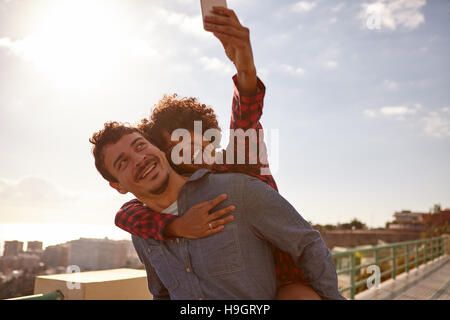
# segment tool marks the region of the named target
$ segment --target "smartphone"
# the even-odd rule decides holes
[[[212,12],[212,10],[214,6],[221,7],[227,7],[227,5],[226,0],[201,0],[201,7],[203,19],[204,19],[206,15],[214,15]]]

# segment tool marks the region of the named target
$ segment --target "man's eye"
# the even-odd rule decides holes
[[[120,170],[121,169],[124,164],[125,166],[126,160],[121,160],[119,163],[118,169]]]
[[[145,143],[139,143],[137,146],[137,150],[141,150],[144,149],[145,145]]]

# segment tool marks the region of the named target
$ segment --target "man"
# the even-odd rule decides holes
[[[163,152],[146,140],[137,129],[114,123],[106,123],[104,129],[96,133],[92,139],[96,164],[102,175],[110,177],[110,184],[122,194],[130,192],[154,210],[182,215],[196,203],[227,193],[227,199],[218,205],[218,209],[234,205],[234,218],[223,231],[207,238],[193,239],[177,238],[177,241],[165,242],[134,237],[133,241],[140,255],[145,255],[145,261],[154,298],[191,299],[274,299],[276,292],[275,268],[270,243],[287,252],[293,257],[296,266],[305,270],[305,276],[312,288],[324,299],[342,299],[337,286],[337,276],[331,255],[320,236],[280,194],[258,179],[242,174],[215,174],[206,169],[197,170],[190,178],[179,175],[172,169]]]
[[[257,77],[247,28],[242,26],[233,11],[224,9],[215,13],[224,15],[222,19],[209,19],[210,26],[206,26],[208,31],[212,32],[220,39],[227,55],[236,66],[237,74],[233,78],[235,84],[230,129],[263,129],[259,121],[262,112],[265,87]],[[150,238],[167,241],[176,237],[181,237],[193,239],[208,236],[223,230],[223,225],[231,221],[232,215],[223,218],[221,216],[233,210],[228,207],[208,215],[208,211],[225,198],[219,198],[212,200],[212,205],[202,204],[193,207],[180,217],[174,215],[156,212],[145,206],[139,200],[133,200],[125,204],[116,215],[116,225],[133,235],[146,239]],[[213,109],[198,103],[194,98],[184,99],[179,99],[174,95],[162,99],[156,106],[151,116],[151,121],[145,120],[141,125],[144,135],[162,150],[170,155],[170,150],[176,143],[169,138],[176,128],[184,128],[193,132],[193,120],[201,120],[203,127],[203,133],[208,129],[219,129]],[[284,299],[315,299],[320,297],[305,283],[302,271],[296,268],[288,254],[274,247],[277,280],[279,287],[277,298]],[[250,154],[249,149],[245,152],[247,156],[245,165],[226,165],[214,164],[211,168],[216,171],[225,172],[242,172],[258,178],[277,190],[275,179],[268,173],[267,157],[264,144],[260,144],[261,149],[257,155]],[[192,172],[193,166],[185,165],[179,170],[181,166],[173,167],[179,172]],[[220,31],[220,27],[228,29],[227,39]],[[256,165],[249,165],[250,158],[256,158]],[[264,138],[256,130],[258,142]],[[234,143],[234,137],[230,137],[230,143]],[[226,152],[225,157],[229,156],[230,152]],[[265,169],[265,174],[260,173]],[[248,149],[247,143],[244,149]],[[196,166],[194,171],[200,167]]]

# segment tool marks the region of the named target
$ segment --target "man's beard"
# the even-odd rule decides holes
[[[170,177],[169,172],[166,172],[166,175],[164,179],[161,184],[153,189],[150,189],[149,192],[150,194],[157,195],[162,194],[167,188],[169,183],[169,179]]]

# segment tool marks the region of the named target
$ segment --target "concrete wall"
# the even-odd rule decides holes
[[[40,276],[36,277],[35,282],[34,294],[49,293],[59,290],[64,296],[64,300],[151,300],[152,296],[148,289],[147,279],[145,270],[127,269],[114,269],[107,270],[45,276]]]
[[[321,233],[323,239],[329,249],[337,246],[340,247],[354,247],[364,245],[377,245],[379,240],[384,242],[391,243],[416,240],[420,239],[420,232],[402,232],[398,230],[394,231],[388,230],[366,230],[340,231],[327,231]]]

